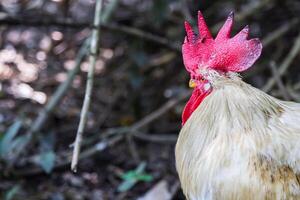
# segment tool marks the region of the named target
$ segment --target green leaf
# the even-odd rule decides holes
[[[130,179],[132,180],[128,180],[124,181],[119,185],[117,190],[119,191],[117,192],[125,192],[129,190],[136,184],[138,180],[134,179]]]
[[[12,149],[11,145],[15,137],[22,126],[22,122],[21,120],[17,120],[12,124],[4,135],[1,141],[1,145],[0,154],[2,158],[6,158],[8,153],[10,153]]]
[[[18,185],[13,186],[10,190],[7,191],[5,195],[4,200],[12,200],[17,193],[19,192],[20,188],[20,186]]]
[[[134,170],[131,170],[121,175],[121,177],[124,181],[118,186],[118,192],[124,192],[130,190],[137,182],[141,181],[145,182],[149,182],[153,180],[153,176],[149,174],[144,173],[145,168],[147,163],[143,162]]]
[[[129,180],[134,179],[137,175],[138,174],[134,171],[128,171],[128,172],[121,175],[121,178],[124,180]]]
[[[142,174],[137,177],[138,180],[146,182],[151,182],[153,180],[153,176],[150,174],[145,174],[147,173],[143,174]]]
[[[55,153],[51,150],[52,151],[44,152],[43,152],[36,157],[35,162],[40,166],[41,166],[44,171],[49,174],[53,169],[55,162],[55,157],[56,157]]]

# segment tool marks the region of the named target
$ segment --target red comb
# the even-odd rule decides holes
[[[223,26],[218,33],[215,39],[213,39],[204,19],[202,13],[198,10],[198,25],[199,35],[197,36],[188,22],[185,22],[185,27],[187,35],[182,46],[183,58],[186,69],[195,76],[199,67],[205,67],[223,71],[240,72],[245,70],[252,66],[255,61],[257,60],[261,53],[262,49],[262,45],[258,38],[247,40],[249,30],[248,25],[232,38],[230,36],[233,24],[233,12],[231,12]]]

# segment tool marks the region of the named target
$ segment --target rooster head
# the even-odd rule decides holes
[[[230,36],[233,24],[233,12],[230,13],[226,21],[218,33],[215,39],[212,36],[200,11],[198,11],[198,35],[195,34],[191,25],[187,22],[185,22],[186,35],[182,48],[183,59],[186,70],[190,73],[191,78],[190,82],[190,86],[194,88],[193,93],[184,109],[182,116],[182,124],[185,123],[193,112],[199,105],[204,98],[210,93],[213,88],[211,87],[210,80],[201,72],[213,72],[221,75],[225,75],[229,72],[241,72],[251,67],[261,54],[262,48],[262,44],[258,38],[248,40],[249,29],[248,25],[233,37]]]

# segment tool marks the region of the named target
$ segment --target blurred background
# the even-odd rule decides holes
[[[77,174],[70,170],[72,147],[77,131],[84,94],[88,67],[89,41],[94,15],[95,0],[0,0],[0,199],[9,200],[17,199],[84,200],[120,200],[124,199],[155,200],[179,200],[183,199],[176,173],[174,159],[174,147],[178,133],[181,127],[181,113],[191,91],[188,87],[189,76],[182,63],[181,44],[185,35],[183,25],[184,19],[196,25],[197,9],[202,11],[210,28],[214,35],[223,23],[230,11],[235,11],[234,35],[249,23],[252,37],[258,37],[262,40],[264,47],[262,55],[252,68],[243,74],[245,81],[279,98],[287,100],[300,101],[300,52],[300,0],[217,0],[213,1],[203,0],[104,0],[101,21],[99,49],[95,69],[95,76],[92,100],[82,146]]]

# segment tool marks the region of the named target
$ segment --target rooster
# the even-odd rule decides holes
[[[191,96],[184,109],[182,116],[182,127],[177,142],[175,151],[176,159],[176,168],[178,172],[183,192],[188,200],[283,200],[300,199],[300,104],[279,100],[242,81],[238,73],[250,68],[261,54],[262,45],[259,39],[248,39],[249,30],[248,25],[232,38],[230,35],[233,24],[233,12],[229,16],[214,40],[211,34],[200,11],[198,11],[198,25],[199,33],[197,37],[190,24],[186,22],[185,27],[187,35],[182,46],[183,59],[185,67],[190,74],[190,85],[194,88]]]

